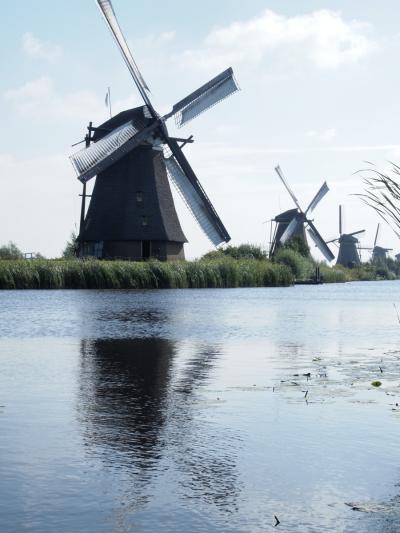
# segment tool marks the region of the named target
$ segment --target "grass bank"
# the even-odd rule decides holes
[[[165,263],[154,261],[144,262],[83,260],[0,260],[0,289],[145,289],[168,288],[216,288],[289,286],[295,281],[292,271],[285,265],[263,260],[222,258],[211,260],[185,261]]]
[[[273,260],[251,257],[237,258],[219,253],[208,254],[205,258],[195,261],[164,262],[154,261],[144,262],[66,259],[52,260],[0,260],[0,289],[146,289],[169,288],[217,288],[290,286],[297,280],[309,279],[313,277],[317,263],[311,259],[292,249],[281,249]],[[324,283],[332,283],[388,279],[399,279],[400,273],[393,270],[398,267],[397,263],[383,265],[367,263],[353,269],[349,269],[339,266],[329,267],[323,263],[319,264]]]
[[[339,265],[330,267],[323,263],[317,263],[310,257],[306,257],[296,251],[289,248],[284,248],[278,252],[274,258],[275,263],[287,266],[293,274],[296,280],[303,280],[313,278],[316,266],[319,266],[322,278],[325,283],[334,283],[354,281],[367,281],[390,280],[399,279],[400,276],[399,265],[391,259],[384,262],[370,263],[366,263],[351,269]]]

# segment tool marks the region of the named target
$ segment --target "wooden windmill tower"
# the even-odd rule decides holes
[[[163,116],[158,114],[150,101],[148,88],[134,60],[119,25],[110,0],[97,0],[98,5],[120,51],[144,103],[142,107],[126,110],[97,127],[90,125],[85,148],[74,154],[70,158],[79,179],[83,184],[81,224],[78,239],[80,256],[95,256],[101,258],[147,259],[153,257],[163,260],[184,258],[183,244],[187,242],[176,213],[168,178],[172,181],[189,209],[206,235],[215,246],[230,240],[230,236],[185,156],[182,147],[193,140],[170,137],[165,122],[173,115],[179,127],[239,89],[230,68],[226,70],[173,106],[171,112]],[[87,212],[85,204],[86,194],[86,182],[96,176],[96,180]]]
[[[342,206],[339,204],[339,237],[326,242],[329,243],[339,243],[339,251],[336,263],[349,268],[353,267],[360,264],[360,255],[358,249],[359,240],[354,236],[364,233],[366,230],[360,230],[350,233],[343,233]]]
[[[393,249],[391,248],[385,248],[377,244],[378,242],[380,231],[380,223],[378,223],[376,232],[375,236],[374,245],[372,251],[372,260],[373,262],[380,261],[385,261],[387,258],[387,252],[391,251]]]
[[[294,237],[300,237],[307,245],[306,228],[309,235],[319,250],[328,261],[332,261],[334,256],[315,226],[312,219],[309,216],[329,190],[325,181],[314,197],[305,211],[302,210],[296,197],[287,182],[281,169],[278,165],[275,170],[292,199],[296,207],[279,214],[273,220],[275,223],[275,230],[273,236],[270,252],[270,256],[273,256],[280,247]]]

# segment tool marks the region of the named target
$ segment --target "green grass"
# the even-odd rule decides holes
[[[304,280],[312,278],[315,273],[315,269],[318,264],[322,278],[325,283],[336,283],[354,281],[367,281],[390,280],[399,279],[400,273],[397,263],[388,261],[384,264],[378,263],[366,263],[352,269],[346,268],[340,265],[328,266],[324,263],[317,263],[310,257],[306,257],[293,249],[287,248],[283,248],[277,252],[273,260],[276,263],[285,265],[290,268],[296,280]]]
[[[0,289],[143,289],[166,288],[211,288],[289,286],[294,283],[294,276],[287,266],[273,263],[263,260],[249,259],[235,260],[231,258],[220,258],[213,260],[183,261],[169,263],[154,261],[144,262],[83,260],[0,260]]]
[[[200,260],[194,261],[163,262],[155,261],[144,262],[66,259],[52,260],[0,260],[0,289],[145,289],[168,288],[218,288],[290,286],[297,280],[310,279],[313,275],[317,264],[310,257],[305,257],[295,250],[281,249],[273,260],[249,258],[235,258],[221,254],[208,255]],[[319,264],[323,280],[327,283],[388,279],[398,279],[398,275],[386,266],[370,264],[364,264],[351,270],[340,266],[329,267],[322,263]]]

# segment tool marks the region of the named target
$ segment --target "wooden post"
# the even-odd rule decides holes
[[[80,222],[79,235],[82,235],[84,223],[86,207],[86,196],[87,198],[86,189],[86,182],[84,182],[83,185],[82,197],[81,206]],[[88,132],[85,137],[85,147],[87,148],[89,147],[91,142],[92,128],[92,122],[90,122],[89,121]],[[81,244],[79,244],[79,251],[81,251]]]

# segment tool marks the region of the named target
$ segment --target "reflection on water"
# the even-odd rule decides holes
[[[177,291],[90,291],[2,292],[0,313],[0,532],[90,532],[257,532],[274,530],[275,514],[281,521],[276,532],[400,532],[398,486],[400,480],[398,438],[400,419],[400,377],[399,326],[392,305],[399,287],[396,282],[282,289]],[[370,386],[373,378],[383,381],[380,388]],[[360,510],[345,505],[353,502]]]
[[[133,463],[141,470],[151,469],[151,462],[160,455],[160,435],[166,418],[167,400],[171,376],[171,368],[176,345],[167,339],[148,339],[100,339],[81,342],[81,352],[80,394],[78,408],[88,441],[98,447],[115,449],[128,455]]]
[[[238,486],[236,466],[237,445],[240,440],[232,431],[221,432],[212,427],[206,419],[196,419],[192,411],[198,409],[198,388],[205,384],[219,355],[218,349],[203,345],[183,345],[161,338],[143,338],[139,339],[108,339],[82,340],[81,347],[80,391],[77,406],[78,419],[82,425],[88,454],[99,458],[108,466],[120,468],[122,464],[129,478],[128,488],[124,497],[125,505],[124,514],[128,515],[143,508],[150,501],[149,488],[160,470],[175,469],[179,476],[176,488],[184,499],[194,500],[207,506],[212,505],[224,512],[231,513],[235,509]]]

